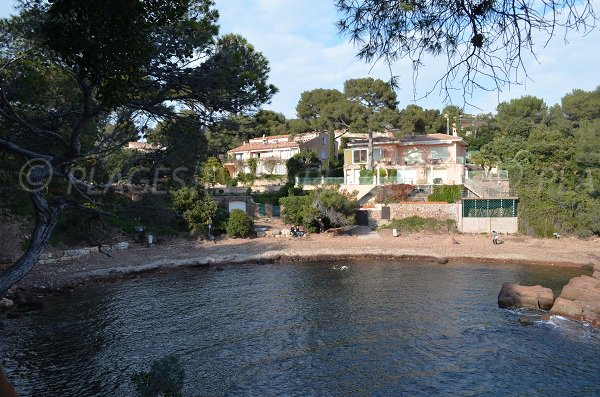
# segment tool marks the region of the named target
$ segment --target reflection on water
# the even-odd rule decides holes
[[[186,369],[186,396],[316,396],[463,395],[600,395],[600,333],[594,329],[560,318],[526,327],[518,324],[519,311],[497,309],[497,295],[503,281],[550,286],[557,294],[565,283],[582,270],[502,265],[448,265],[369,261],[350,263],[347,271],[336,270],[331,263],[226,267],[224,271],[202,269],[132,280],[117,284],[83,288],[67,296],[50,298],[44,310],[8,323],[0,338],[1,362],[23,396],[131,396],[130,374],[148,367],[153,360],[174,352],[181,356]]]

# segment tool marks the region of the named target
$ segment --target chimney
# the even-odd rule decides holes
[[[262,140],[263,138],[263,144],[267,144],[267,141],[266,134],[263,134]]]

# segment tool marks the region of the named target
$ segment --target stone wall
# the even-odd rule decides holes
[[[75,259],[89,255],[92,253],[104,252],[104,253],[116,250],[123,250],[129,248],[129,243],[125,241],[110,245],[104,245],[92,247],[50,252],[44,252],[40,257],[37,264],[46,264]]]
[[[400,219],[415,216],[426,218],[433,218],[439,220],[453,220],[458,222],[460,210],[460,205],[456,203],[451,204],[447,203],[431,202],[406,202],[402,203],[395,203],[387,205],[390,209],[390,219]],[[382,207],[386,206],[382,204],[376,204],[371,208],[361,208],[368,212],[369,222],[369,226],[376,226],[388,223],[389,220],[382,219]]]

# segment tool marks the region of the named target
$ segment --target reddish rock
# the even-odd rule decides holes
[[[503,283],[501,290],[498,297],[498,303],[499,307],[518,307],[540,309],[548,310],[552,307],[554,300],[553,292],[550,288],[546,288],[539,285],[533,286],[524,286],[512,283]]]
[[[600,279],[583,275],[585,276],[573,277],[563,289],[561,294],[554,304],[550,312],[552,315],[560,315],[574,319],[588,321],[597,326],[600,325]]]

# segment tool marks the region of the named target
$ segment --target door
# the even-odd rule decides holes
[[[246,202],[244,201],[230,201],[228,207],[229,212],[230,212],[235,209],[239,209],[245,212],[246,212]]]

